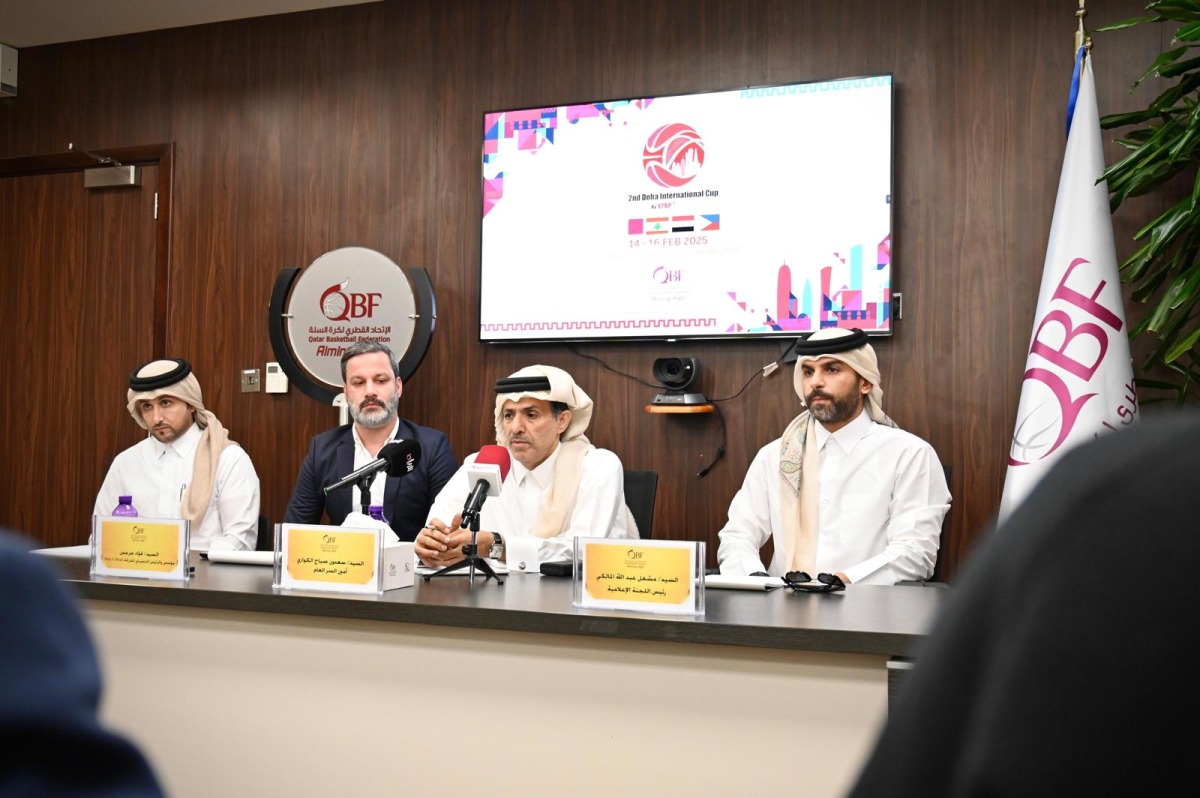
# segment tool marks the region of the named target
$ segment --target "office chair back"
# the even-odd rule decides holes
[[[927,581],[931,582],[942,583],[946,582],[945,575],[946,569],[944,566],[945,559],[943,556],[945,552],[944,541],[945,530],[950,513],[948,512],[943,519],[943,536],[939,544],[939,549],[933,573]],[[951,464],[945,463],[943,467],[947,485],[951,485],[952,471]],[[952,513],[954,506],[952,493],[951,506]]]
[[[258,520],[258,535],[256,545],[256,551],[272,551],[274,546],[274,532],[273,527],[268,521],[265,515],[260,514]]]
[[[624,483],[625,501],[638,527],[640,537],[644,539],[652,538],[653,516],[656,498],[658,475],[655,471],[628,470],[624,470]]]

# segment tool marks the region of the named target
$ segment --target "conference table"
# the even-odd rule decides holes
[[[573,608],[570,578],[512,573],[503,582],[450,575],[372,596],[278,590],[268,566],[210,563],[193,552],[194,575],[187,583],[92,577],[85,558],[53,557],[81,601],[100,654],[105,681],[104,719],[141,745],[172,796],[253,795],[610,795],[841,795],[852,782],[887,712],[889,663],[909,657],[953,590],[927,587],[854,585],[833,594],[708,589],[702,617]]]

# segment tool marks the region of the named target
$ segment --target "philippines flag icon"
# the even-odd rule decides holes
[[[701,231],[718,230],[720,229],[720,214],[714,214],[710,215],[700,215],[704,226],[700,227]]]

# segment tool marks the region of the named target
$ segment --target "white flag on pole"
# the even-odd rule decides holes
[[[1082,46],[1077,57],[1075,98],[1030,343],[1000,509],[1003,519],[1022,501],[1062,454],[1097,435],[1135,423],[1139,416],[1115,250],[1107,183],[1095,183],[1105,169],[1091,57]]]

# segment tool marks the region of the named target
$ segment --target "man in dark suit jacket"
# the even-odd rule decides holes
[[[352,511],[361,511],[362,501],[358,485],[339,490],[326,496],[322,489],[375,459],[383,445],[393,439],[415,440],[420,446],[420,459],[414,471],[400,478],[379,471],[371,486],[369,504],[382,504],[387,521],[402,541],[413,541],[424,524],[433,499],[458,468],[445,433],[398,418],[398,403],[402,390],[396,355],[385,345],[375,340],[362,340],[347,348],[340,361],[345,394],[352,422],[315,436],[305,457],[285,513],[284,523],[320,524],[324,513],[330,524],[340,525]]]
[[[28,553],[28,543],[0,529],[0,743],[0,796],[110,796],[124,798],[144,798],[164,794],[145,758],[131,742],[104,728],[97,717],[102,688],[101,677],[92,641],[73,599],[42,557]]]

